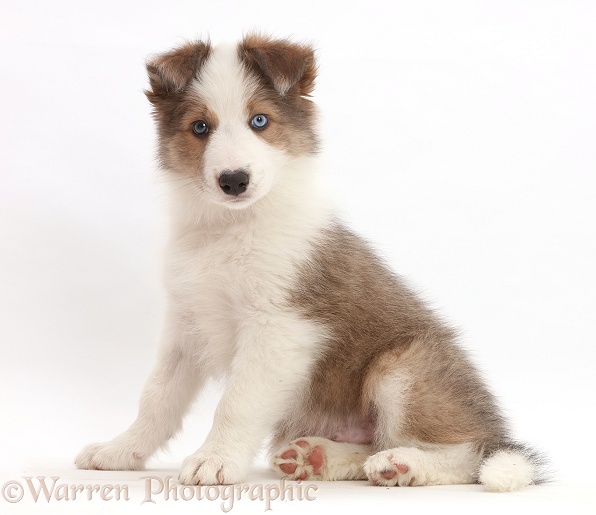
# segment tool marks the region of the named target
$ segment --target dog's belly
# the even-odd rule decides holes
[[[373,441],[376,425],[376,419],[373,414],[345,416],[334,415],[305,407],[291,411],[284,419],[278,422],[272,443],[272,447],[283,445],[292,440],[304,437],[317,436],[340,442],[364,444],[369,444]]]
[[[338,442],[342,442],[362,444],[368,444],[372,443],[374,435],[375,424],[373,420],[367,420],[356,426],[348,426],[345,430],[341,430],[336,433],[333,439]]]

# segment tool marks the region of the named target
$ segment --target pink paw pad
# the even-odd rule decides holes
[[[299,440],[292,444],[301,450],[297,450],[295,447],[286,450],[279,455],[280,460],[285,460],[282,463],[278,462],[277,465],[284,474],[293,475],[295,480],[303,480],[308,478],[310,474],[303,468],[308,466],[312,467],[312,474],[316,475],[320,475],[325,461],[325,457],[323,447],[319,446],[311,447],[307,441]]]
[[[279,465],[281,471],[287,474],[292,474],[296,471],[297,465],[294,461],[294,463],[283,463]],[[280,457],[285,460],[291,459],[296,460],[298,456],[296,451],[294,449],[290,449],[282,453]]]
[[[284,463],[279,465],[280,469],[281,470],[286,474],[292,474],[296,471],[297,465],[298,464],[292,463]]]
[[[313,472],[318,475],[319,474],[324,463],[324,453],[322,447],[316,445],[306,459],[306,462],[313,467]],[[308,442],[302,440],[294,443],[305,450],[309,448]]]
[[[377,485],[382,486],[412,486],[415,482],[415,477],[413,477],[411,467],[405,463],[395,461],[392,456],[382,456],[381,459],[377,459],[375,464],[364,465],[368,468],[367,473],[368,478]]]
[[[405,464],[400,464],[398,463],[394,465],[397,468],[398,472],[402,474],[406,474],[409,470],[409,466]]]
[[[385,479],[392,479],[395,477],[396,473],[394,470],[391,469],[381,470],[380,475]]]
[[[322,467],[324,463],[324,453],[322,447],[316,445],[307,459],[307,460],[313,468],[313,472],[319,476]]]

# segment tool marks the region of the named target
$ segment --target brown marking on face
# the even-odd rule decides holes
[[[315,153],[318,147],[317,136],[315,132],[316,114],[311,106],[301,112],[297,111],[297,106],[280,98],[278,94],[273,91],[266,91],[260,90],[249,101],[247,107],[249,126],[251,118],[258,114],[265,114],[270,121],[264,130],[256,130],[255,133],[270,144],[292,155],[302,155]]]
[[[188,94],[178,102],[177,115],[162,129],[159,141],[159,158],[164,167],[175,172],[196,176],[202,173],[203,167],[203,156],[209,141],[209,135],[217,130],[218,118],[198,97]],[[206,122],[209,129],[208,135],[198,137],[193,131],[193,123],[200,120]]]
[[[157,126],[159,147],[158,156],[163,167],[172,170],[199,170],[206,143],[206,138],[197,138],[192,131],[192,121],[203,119],[216,125],[217,120],[201,102],[188,91],[188,86],[198,75],[202,66],[210,55],[210,44],[198,41],[184,45],[154,58],[147,63],[150,87],[145,93],[154,108],[153,115]]]
[[[189,97],[184,103],[184,107],[180,110],[179,123],[176,135],[171,140],[169,148],[170,163],[176,163],[177,166],[170,167],[175,171],[177,170],[194,175],[201,175],[203,168],[203,156],[209,142],[210,134],[217,130],[218,122],[217,116],[204,104],[197,97]],[[193,123],[201,120],[206,122],[208,127],[209,132],[204,136],[197,136],[193,131]]]
[[[303,429],[305,418],[319,416],[338,421],[375,419],[392,406],[376,406],[377,389],[389,382],[391,375],[402,373],[413,380],[407,392],[405,423],[388,427],[382,419],[377,419],[375,441],[380,449],[388,442],[407,439],[431,443],[457,443],[468,441],[500,439],[506,431],[493,398],[455,343],[455,333],[424,305],[410,289],[384,265],[361,239],[337,223],[326,231],[308,263],[303,268],[289,298],[290,306],[300,311],[307,318],[320,322],[331,334],[325,350],[314,368],[309,385],[276,428],[275,442],[298,431]],[[400,410],[405,404],[401,392],[395,392]]]
[[[270,119],[270,126],[257,133],[269,143],[278,147],[292,155],[311,154],[317,152],[319,145],[316,130],[317,118],[315,105],[306,97],[312,92],[316,71],[314,52],[312,48],[283,40],[276,40],[254,35],[246,37],[239,46],[238,54],[247,71],[258,83],[259,87],[248,103],[249,120],[256,114],[266,114]]]

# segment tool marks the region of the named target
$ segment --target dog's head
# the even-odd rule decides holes
[[[189,179],[209,201],[234,209],[244,208],[267,195],[292,159],[317,152],[316,117],[315,106],[308,98],[313,88],[316,71],[313,49],[304,45],[252,35],[237,45],[211,47],[210,42],[192,42],[150,60],[147,65],[151,88],[145,93],[153,106],[159,134],[159,157],[162,167],[170,172]]]

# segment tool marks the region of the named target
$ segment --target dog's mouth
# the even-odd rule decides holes
[[[216,203],[222,206],[232,209],[242,209],[248,206],[253,203],[256,199],[252,191],[246,191],[237,195],[229,194],[221,191],[216,191],[212,198]]]
[[[248,203],[252,201],[252,197],[249,195],[241,195],[243,196],[239,196],[231,198],[224,198],[223,203],[226,204],[235,205],[239,205]]]

